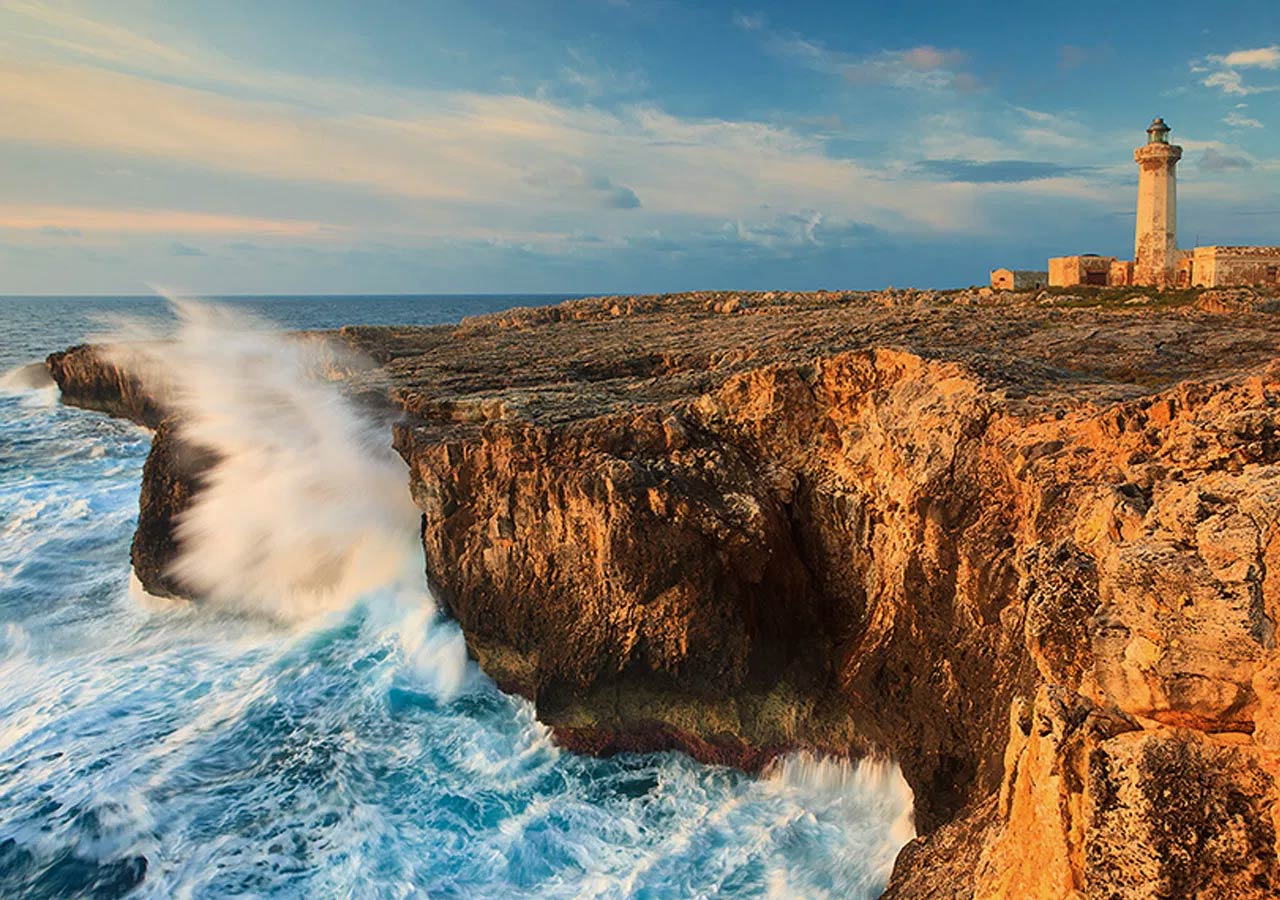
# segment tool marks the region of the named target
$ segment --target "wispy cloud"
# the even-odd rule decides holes
[[[719,227],[689,233],[673,234],[655,230],[628,237],[622,242],[625,248],[676,257],[685,257],[712,254],[720,257],[737,256],[747,259],[757,259],[766,254],[774,258],[801,255],[815,252],[849,250],[883,234],[879,229],[862,222],[832,219],[817,210],[803,209],[752,220],[739,219],[722,222]],[[592,243],[601,242],[599,237],[590,237]]]
[[[513,95],[420,91],[402,94],[395,107],[369,115],[356,106],[333,110],[329,82],[318,83],[299,101],[296,79],[278,99],[248,99],[89,66],[51,63],[21,65],[0,63],[0,139],[29,144],[76,148],[286,181],[348,186],[396,197],[429,201],[442,222],[464,228],[466,210],[491,223],[497,211],[599,208],[636,208],[667,215],[744,215],[764,202],[791,208],[824,207],[835,215],[876,221],[887,227],[960,227],[967,200],[932,186],[887,183],[873,171],[852,161],[827,157],[820,141],[760,122],[678,118],[651,106],[631,106],[612,112]],[[610,160],[609,182],[584,183],[589,190],[561,192],[550,198],[537,173],[567,169],[592,172],[602,158]],[[906,66],[925,73],[943,58],[917,53]],[[350,87],[341,94],[346,105],[359,91]]]
[[[813,69],[838,75],[851,85],[882,85],[901,89],[932,90],[954,89],[968,90],[979,86],[976,77],[961,68],[966,63],[966,55],[960,51],[923,46],[899,50],[887,50],[867,56],[857,56],[829,50],[817,43],[797,37],[779,39],[773,43],[776,51],[790,56]]]
[[[822,42],[794,32],[773,31],[767,28],[763,17],[735,14],[734,24],[743,29],[761,34],[765,47],[769,52],[815,71],[836,75],[853,85],[882,85],[896,88],[926,90],[952,89],[971,90],[980,86],[979,79],[967,70],[968,56],[962,50],[923,45],[901,49],[887,49],[876,53],[859,55],[830,48]]]
[[[1229,126],[1239,128],[1262,128],[1263,124],[1260,120],[1246,116],[1238,112],[1233,111],[1227,114],[1222,121]]]
[[[1087,174],[1093,170],[1087,167],[1064,165],[1050,162],[1027,160],[1000,160],[982,161],[966,159],[930,159],[915,164],[914,169],[927,175],[952,181],[982,184],[987,183],[1019,183]]]
[[[1204,150],[1200,157],[1199,166],[1202,170],[1218,172],[1237,170],[1245,170],[1253,168],[1253,162],[1248,158],[1242,155],[1233,155],[1221,152],[1213,147],[1209,147]]]
[[[263,219],[254,217],[207,214],[178,210],[143,209],[139,210],[35,205],[0,205],[0,229],[37,232],[47,235],[66,237],[95,232],[130,232],[164,234],[253,234],[301,237],[334,230],[333,226],[327,226],[317,222]]]
[[[185,66],[191,63],[189,55],[171,45],[150,39],[126,28],[80,15],[64,7],[25,0],[0,0],[0,11],[28,20],[37,31],[22,31],[22,37],[104,61]]]
[[[59,238],[79,238],[83,236],[83,232],[79,228],[50,225],[46,225],[38,228],[39,233],[45,236]]]
[[[1013,109],[1024,116],[1031,121],[1039,123],[1049,123],[1055,121],[1057,117],[1050,113],[1025,107],[1015,106]]]
[[[1240,73],[1232,70],[1221,70],[1208,74],[1202,82],[1204,86],[1221,90],[1224,94],[1243,96],[1258,92],[1263,89],[1252,87],[1246,87]]]
[[[569,61],[561,67],[560,74],[564,85],[589,100],[597,100],[608,97],[632,97],[646,90],[648,82],[643,72],[635,68],[621,68],[599,62],[594,56],[579,48],[569,48],[566,52]]]
[[[570,198],[575,202],[604,209],[630,210],[640,208],[642,204],[635,191],[624,185],[617,184],[605,174],[590,174],[577,167],[565,166],[533,173],[526,177],[527,182],[537,188],[546,190],[549,196],[561,199]]]
[[[1280,83],[1247,83],[1241,69],[1252,69],[1271,71],[1280,69],[1280,44],[1265,47],[1236,50],[1223,55],[1209,55],[1192,63],[1192,71],[1203,75],[1201,83],[1207,87],[1216,89],[1227,95],[1243,96],[1280,90]]]
[[[1222,58],[1223,64],[1229,67],[1238,68],[1247,68],[1254,67],[1273,70],[1280,69],[1280,45],[1271,45],[1266,47],[1233,51]]]

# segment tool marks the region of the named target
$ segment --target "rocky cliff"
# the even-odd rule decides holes
[[[61,392],[61,401],[66,404],[107,413],[113,416],[128,419],[152,429],[159,425],[165,414],[161,402],[144,386],[138,377],[103,359],[102,355],[94,346],[82,344],[50,355],[45,363]]]
[[[404,414],[394,433],[422,519],[428,577],[487,673],[533,700],[562,743],[589,752],[672,747],[750,769],[784,749],[892,753],[915,791],[919,838],[902,852],[887,897],[1271,897],[1278,891],[1276,778],[1280,770],[1280,660],[1273,635],[1280,595],[1280,318],[1270,313],[1109,295],[1013,297],[899,292],[879,294],[706,294],[589,300],[468,320],[453,328],[346,328],[338,335],[380,364],[349,379],[359,393],[385,383]],[[134,565],[147,588],[166,593],[171,521],[198,488],[201,459],[161,426],[147,468]],[[130,379],[81,349],[49,362],[69,401],[147,420]]]

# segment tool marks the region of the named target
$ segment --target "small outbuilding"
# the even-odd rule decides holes
[[[1179,268],[1179,283],[1207,287],[1240,286],[1280,286],[1280,246],[1205,246],[1195,248],[1187,261],[1189,265]]]
[[[1105,286],[1109,283],[1112,265],[1116,262],[1116,257],[1090,254],[1049,258],[1049,286],[1062,287],[1081,285],[1092,285]]]
[[[1048,272],[1041,270],[1015,270],[1004,268],[991,270],[991,287],[998,290],[1029,290],[1042,288],[1048,285]]]

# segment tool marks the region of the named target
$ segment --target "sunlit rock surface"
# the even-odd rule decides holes
[[[874,294],[700,294],[591,300],[504,313],[437,328],[347,328],[335,336],[378,364],[345,374],[355,394],[390,397],[404,414],[393,430],[422,519],[427,575],[483,667],[504,686],[533,698],[563,744],[590,752],[677,747],[709,760],[756,768],[784,749],[893,754],[915,792],[918,839],[903,850],[888,897],[1271,897],[1279,890],[1275,807],[1280,756],[1280,660],[1273,631],[1280,599],[1280,320],[1261,298],[1231,315],[1196,307],[1194,297],[1012,295],[897,291]],[[171,523],[200,481],[162,426],[148,468],[134,566],[152,593],[181,592],[165,578]],[[78,350],[49,364],[67,400],[156,424],[158,416],[125,376]]]

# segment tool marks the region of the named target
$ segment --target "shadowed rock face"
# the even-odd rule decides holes
[[[99,411],[155,429],[164,417],[164,411],[157,399],[145,389],[139,379],[103,360],[95,348],[89,345],[79,345],[50,355],[45,361],[50,373],[60,389],[62,403]]]
[[[1274,811],[1280,751],[1280,659],[1273,634],[1280,594],[1279,319],[1263,312],[1214,317],[1189,308],[1051,308],[1016,297],[1003,306],[959,306],[952,298],[901,292],[875,295],[698,295],[590,300],[469,320],[453,328],[347,328],[338,334],[380,364],[347,380],[363,396],[386,390],[405,415],[394,431],[422,517],[427,574],[483,667],[505,687],[532,697],[562,744],[592,752],[679,747],[702,758],[755,768],[783,748],[894,753],[916,793],[919,838],[902,853],[888,897],[1269,897],[1279,889]],[[134,566],[147,589],[172,592],[163,575],[172,551],[171,521],[198,485],[199,457],[178,455],[174,429],[160,427],[147,468]],[[122,415],[147,409],[119,372],[49,362],[69,399]]]
[[[200,478],[216,461],[211,454],[180,440],[176,423],[171,417],[159,423],[143,470],[138,521],[131,547],[131,562],[135,575],[148,592],[158,597],[187,597],[191,593],[170,570],[170,563],[178,556],[179,548],[176,532],[178,518],[190,505],[200,486]]]

